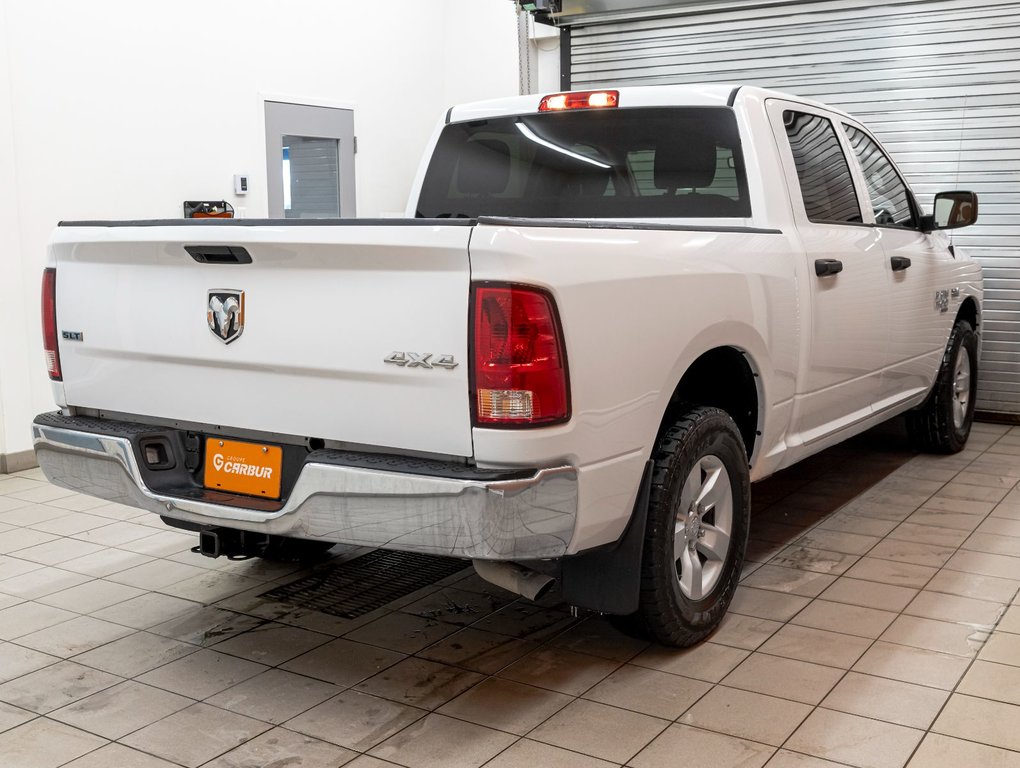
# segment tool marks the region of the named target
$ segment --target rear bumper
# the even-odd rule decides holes
[[[265,511],[158,493],[146,486],[133,441],[138,435],[138,425],[124,423],[119,435],[116,422],[102,422],[103,428],[87,428],[89,420],[46,414],[33,423],[34,446],[39,464],[50,481],[62,487],[202,526],[220,526],[269,534],[467,558],[517,560],[560,557],[566,553],[574,530],[578,507],[577,470],[567,466],[513,472],[513,479],[470,479],[462,465],[450,465],[449,477],[436,474],[434,463],[427,474],[352,466],[339,451],[310,453],[282,509]]]

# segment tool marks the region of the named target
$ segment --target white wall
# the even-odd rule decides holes
[[[560,30],[547,24],[533,23],[531,31],[531,39],[533,66],[533,74],[534,92],[541,94],[555,93],[562,90],[560,80]]]
[[[356,172],[359,216],[401,211],[423,149],[436,121],[454,102],[516,94],[518,86],[514,4],[508,0],[396,0],[360,4],[322,0],[293,4],[253,0],[188,5],[127,0],[38,0],[32,3],[0,0],[0,329],[0,455],[30,449],[29,423],[35,414],[53,407],[43,366],[38,316],[39,277],[48,236],[59,219],[180,217],[184,199],[228,199],[252,217],[267,215],[262,96],[353,106],[359,145]],[[245,198],[233,197],[232,176],[249,173],[251,190]]]
[[[34,341],[26,338],[25,320],[31,307],[38,307],[38,297],[32,297],[24,280],[15,156],[15,146],[9,70],[8,29],[5,7],[0,4],[0,455],[6,454],[8,445],[17,445],[19,450],[25,447],[27,436],[22,434],[20,440],[10,440],[9,434],[28,431],[21,416],[31,399],[32,388],[29,366],[34,365],[41,368],[43,364],[41,354],[30,356],[27,351]]]

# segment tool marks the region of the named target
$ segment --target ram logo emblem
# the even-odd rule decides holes
[[[207,320],[210,331],[225,344],[229,344],[236,340],[242,334],[244,326],[244,291],[238,290],[217,289],[208,291],[207,312]]]

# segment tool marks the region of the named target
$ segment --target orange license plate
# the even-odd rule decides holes
[[[204,487],[259,497],[276,499],[280,498],[282,458],[282,447],[208,438],[206,439]]]

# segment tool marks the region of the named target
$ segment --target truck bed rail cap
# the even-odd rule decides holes
[[[427,226],[473,226],[476,220],[461,218],[345,218],[311,219],[182,219],[103,220],[60,221],[57,227],[157,227],[180,226],[205,227],[285,227],[388,226],[422,227]]]
[[[548,219],[482,216],[477,219],[478,224],[496,226],[590,229],[651,230],[713,232],[752,234],[783,234],[782,230],[734,225],[723,225],[684,224],[665,222],[590,219]]]

